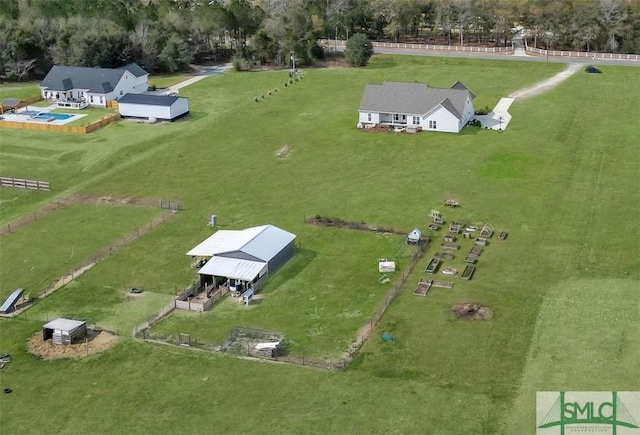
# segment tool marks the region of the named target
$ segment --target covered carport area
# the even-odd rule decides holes
[[[239,295],[251,287],[257,292],[262,281],[262,278],[267,275],[268,267],[267,263],[228,257],[224,257],[214,256],[197,272],[199,273],[203,284],[211,284],[214,282],[222,282],[234,295]]]

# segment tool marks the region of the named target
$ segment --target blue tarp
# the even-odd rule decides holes
[[[18,300],[23,293],[24,289],[20,288],[16,290],[6,299],[4,303],[0,308],[0,314],[6,314],[13,311],[15,305]]]

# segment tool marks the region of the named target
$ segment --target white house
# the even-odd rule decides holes
[[[187,98],[175,96],[163,95],[131,94],[126,94],[118,100],[118,109],[121,116],[125,117],[146,118],[151,119],[173,121],[189,114],[189,103]]]
[[[458,133],[474,115],[473,100],[475,96],[463,83],[457,82],[450,88],[433,88],[423,83],[393,82],[385,82],[381,84],[367,84],[359,108],[359,115],[358,128],[367,128],[379,125],[385,125],[397,127],[411,127],[417,129]]]
[[[51,69],[40,85],[43,99],[57,103],[59,107],[77,109],[89,106],[95,106],[106,107],[107,101],[117,100],[127,93],[140,94],[148,91],[148,73],[137,64],[133,63],[116,69],[83,67],[55,66]]]
[[[191,257],[203,259],[204,264],[198,271],[202,284],[213,284],[216,277],[227,283],[231,290],[241,293],[250,288],[257,291],[266,276],[285,263],[294,255],[294,247],[295,235],[272,225],[264,225],[243,230],[220,230],[186,253]]]

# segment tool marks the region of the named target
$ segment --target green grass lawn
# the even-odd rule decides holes
[[[25,99],[36,96],[40,94],[40,90],[39,86],[40,82],[21,82],[17,83],[5,83],[0,86],[0,100],[9,98],[20,99]]]
[[[208,78],[180,91],[190,99],[191,117],[169,125],[115,124],[82,137],[13,130],[2,131],[0,173],[51,180],[51,194],[0,190],[0,222],[6,223],[59,196],[78,191],[97,195],[152,197],[179,200],[185,210],[14,320],[0,322],[0,350],[15,355],[10,370],[0,372],[2,386],[11,385],[15,393],[0,396],[2,424],[7,432],[40,433],[55,412],[60,423],[50,431],[75,433],[197,431],[206,425],[228,433],[263,433],[266,427],[289,433],[532,433],[533,393],[539,389],[640,389],[640,379],[629,372],[629,362],[640,358],[640,349],[632,330],[639,320],[636,309],[612,318],[619,307],[638,307],[639,258],[640,162],[637,146],[640,88],[627,86],[637,78],[637,68],[602,66],[603,75],[578,73],[549,93],[513,103],[509,128],[502,133],[470,128],[458,135],[433,133],[413,135],[373,133],[355,129],[357,109],[365,84],[389,80],[420,81],[445,88],[460,79],[476,94],[475,107],[494,106],[502,97],[563,70],[561,64],[402,56],[376,56],[366,69],[305,70],[303,80],[285,88],[286,72],[234,73]],[[510,233],[506,241],[490,240],[471,282],[455,278],[454,289],[433,288],[426,298],[411,294],[443,235],[435,233],[433,244],[348,372],[338,373],[250,361],[133,341],[128,332],[195,276],[184,253],[212,233],[206,225],[208,216],[217,213],[220,229],[236,229],[271,223],[299,235],[296,258],[271,278],[260,303],[246,309],[226,300],[206,314],[176,313],[157,325],[158,333],[188,332],[198,339],[219,340],[231,325],[280,330],[293,340],[292,352],[330,357],[342,352],[389,288],[378,284],[377,257],[395,257],[405,264],[409,253],[401,238],[312,227],[303,222],[305,216],[319,214],[401,228],[426,227],[430,209],[439,208],[448,220],[491,224]],[[74,316],[119,330],[122,343],[109,352],[79,361],[43,362],[25,353],[24,342],[41,328],[41,321],[56,315]],[[490,306],[495,316],[487,322],[466,322],[451,317],[451,304],[468,301]],[[580,330],[599,331],[620,338],[600,346],[586,346],[577,336]],[[245,418],[230,418],[229,410],[237,401],[257,403]],[[148,299],[129,300],[125,292],[131,285],[148,289]],[[463,206],[454,210],[441,206],[446,197],[456,197]],[[59,400],[78,402],[73,412],[58,409]],[[286,143],[292,151],[286,159],[273,156]],[[565,384],[556,376],[570,367],[572,373]],[[462,268],[462,248],[450,266]],[[607,368],[606,378],[591,376],[598,367]],[[379,339],[385,331],[395,335],[392,343]],[[607,100],[606,113],[593,102]],[[1,267],[2,281],[12,273]],[[564,322],[573,322],[563,336]]]
[[[93,123],[117,113],[117,110],[105,108],[88,107],[79,111],[78,110],[77,114],[86,115],[79,119],[64,125],[73,126],[83,126],[88,125]],[[62,109],[54,109],[52,113],[60,113],[75,114],[77,111],[73,111]]]
[[[179,73],[177,74],[162,74],[150,76],[149,81],[149,86],[155,86],[159,89],[166,88],[193,77],[194,76],[190,74]]]
[[[159,213],[158,209],[138,207],[111,206],[71,205],[55,211],[31,224],[3,237],[1,241],[2,245],[2,253],[0,257],[0,268],[2,272],[2,285],[0,291],[0,298],[4,298],[16,288],[22,288],[33,297],[37,296],[51,283],[66,273],[90,260],[90,256],[107,245],[138,227]]]

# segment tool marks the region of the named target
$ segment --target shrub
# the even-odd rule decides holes
[[[251,60],[235,55],[232,61],[233,68],[237,71],[250,71],[253,67],[253,63]]]
[[[373,46],[366,35],[361,33],[357,33],[347,40],[344,56],[347,61],[350,65],[355,67],[368,65],[367,64],[374,51]]]

